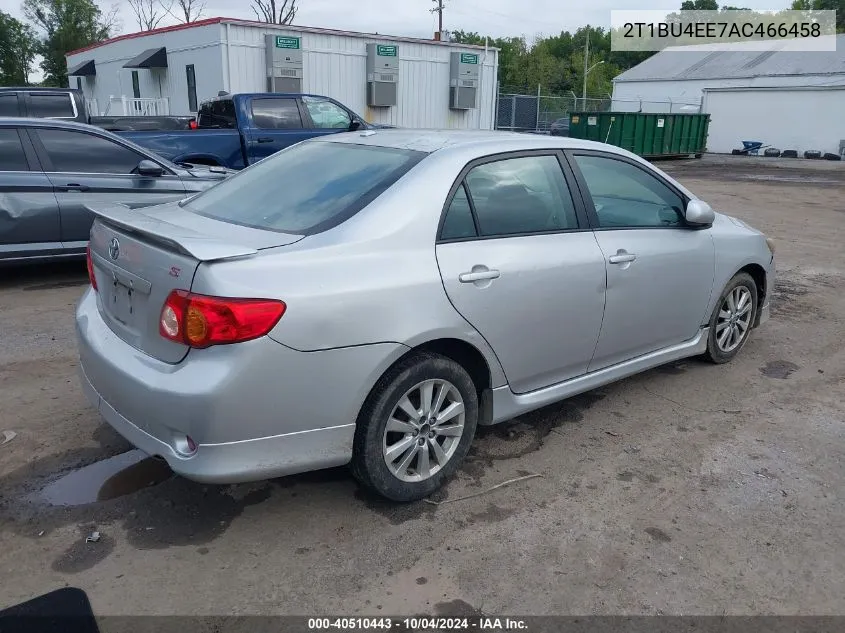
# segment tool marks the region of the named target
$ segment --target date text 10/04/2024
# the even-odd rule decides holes
[[[502,631],[527,631],[526,621],[516,618],[474,617],[470,618],[460,617],[454,618],[432,617],[406,617],[400,618],[375,617],[371,618],[308,618],[308,630],[346,630],[350,631],[371,630],[426,631],[473,630],[497,632]]]

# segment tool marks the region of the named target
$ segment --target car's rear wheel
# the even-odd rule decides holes
[[[413,501],[430,495],[454,475],[467,453],[476,430],[478,415],[478,399],[475,385],[467,372],[455,361],[437,354],[421,353],[412,355],[396,364],[379,380],[362,408],[357,423],[351,467],[354,475],[363,485],[394,501]]]
[[[734,358],[746,343],[752,330],[757,310],[758,290],[754,279],[746,273],[739,273],[731,279],[723,291],[715,307],[709,323],[708,347],[704,357],[717,364],[728,362]]]

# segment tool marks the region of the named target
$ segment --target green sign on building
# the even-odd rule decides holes
[[[300,38],[296,37],[289,37],[277,36],[275,39],[275,44],[276,48],[287,49],[300,49]]]
[[[461,53],[461,63],[466,64],[471,64],[478,65],[479,56],[477,54]]]
[[[396,57],[398,53],[398,47],[394,45],[377,45],[377,55],[379,56]]]

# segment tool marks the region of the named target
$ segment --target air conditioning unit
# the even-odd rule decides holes
[[[477,96],[480,72],[479,55],[474,53],[468,53],[452,52],[451,57],[450,90],[450,108],[458,110],[476,109],[477,105]]]
[[[300,38],[292,36],[267,34],[265,38],[266,48],[266,62],[267,92],[302,93],[303,71],[303,58]]]
[[[397,105],[398,99],[398,77],[399,73],[398,46],[390,44],[374,44],[367,44],[367,104],[371,107],[388,107]]]

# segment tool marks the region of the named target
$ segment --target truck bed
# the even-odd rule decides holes
[[[121,136],[146,148],[176,163],[187,161],[194,164],[203,164],[220,165],[241,170],[245,165],[240,132],[236,129],[209,129],[183,130],[166,130],[143,131],[137,130],[116,132]]]

